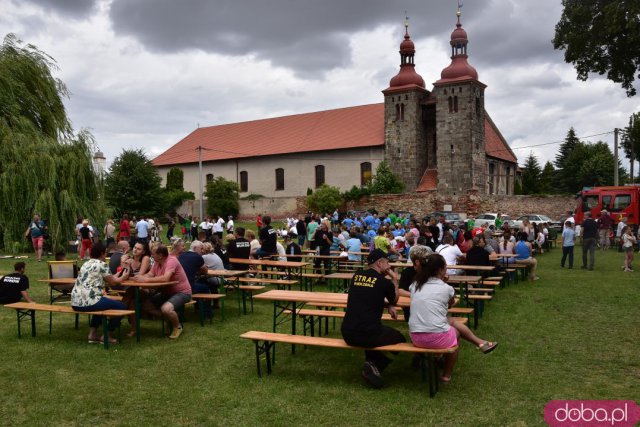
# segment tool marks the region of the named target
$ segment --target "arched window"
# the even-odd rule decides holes
[[[448,98],[448,101],[449,113],[452,113],[453,111],[453,99],[450,95]]]
[[[284,190],[285,185],[284,184],[284,169],[278,167],[275,171],[276,181],[276,190]]]
[[[489,194],[494,194],[495,190],[495,164],[490,162],[489,167]]]
[[[212,174],[207,174],[206,177],[206,182],[208,183],[213,181],[214,179],[214,175]]]
[[[458,97],[456,96],[454,96],[453,103],[453,108],[454,112],[458,112]]]
[[[511,178],[511,169],[512,168],[508,167],[506,169],[506,190],[505,194],[509,195],[510,194],[511,194],[510,190]]]
[[[315,168],[315,187],[317,188],[321,186],[325,183],[325,166],[323,165],[316,165]]]
[[[405,106],[403,102],[401,105],[400,103],[400,120],[403,121],[404,121]]]
[[[398,104],[396,104],[395,107],[396,112],[396,116],[395,121],[399,121],[400,119],[400,105]]]
[[[243,192],[247,192],[248,190],[248,172],[246,171],[241,171],[240,174],[240,191]]]
[[[361,186],[365,186],[369,184],[371,182],[372,176],[372,166],[370,162],[364,162],[360,164],[361,172]]]

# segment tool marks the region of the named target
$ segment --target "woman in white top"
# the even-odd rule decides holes
[[[445,283],[447,276],[445,259],[440,254],[433,254],[423,258],[415,258],[414,265],[416,272],[415,282],[410,286],[411,300],[409,325],[411,340],[416,347],[427,348],[446,348],[458,346],[458,336],[474,344],[485,353],[493,351],[498,344],[494,342],[488,342],[477,337],[464,323],[454,321],[447,317],[448,310],[455,302],[454,288]],[[445,365],[443,374],[440,378],[442,382],[447,383],[451,380],[452,371],[458,356],[457,348],[456,352],[445,354]]]
[[[632,264],[634,255],[633,256],[634,246],[637,241],[636,237],[633,235],[633,231],[631,227],[625,226],[622,232],[622,249],[625,255],[624,264],[623,268],[625,272],[633,272]]]

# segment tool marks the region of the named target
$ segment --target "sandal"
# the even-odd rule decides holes
[[[91,344],[97,344],[102,342],[96,337],[88,337],[88,343]]]
[[[485,354],[492,352],[497,346],[498,344],[497,342],[493,342],[485,341],[477,348],[480,350]]]
[[[444,384],[449,384],[451,382],[451,378],[450,376],[448,377],[443,375],[439,377],[440,381]]]

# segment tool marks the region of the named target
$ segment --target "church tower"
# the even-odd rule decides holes
[[[406,184],[406,191],[411,192],[415,190],[427,166],[427,140],[426,131],[423,119],[423,102],[429,95],[422,77],[416,73],[414,60],[415,46],[408,33],[408,22],[405,22],[405,34],[404,39],[400,45],[400,55],[401,61],[399,73],[391,79],[388,88],[383,91],[385,99],[385,159],[394,173]]]
[[[436,107],[436,128],[437,142],[438,192],[453,194],[461,194],[473,188],[484,194],[486,186],[486,158],[484,132],[485,115],[484,106],[484,91],[486,86],[478,80],[478,73],[467,61],[468,57],[467,53],[468,37],[460,21],[461,12],[458,8],[456,29],[452,33],[450,42],[452,51],[451,64],[441,72],[441,79],[434,83],[433,94],[437,100]]]

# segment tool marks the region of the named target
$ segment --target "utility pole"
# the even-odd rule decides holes
[[[199,200],[199,220],[202,221],[203,217],[203,196],[202,173],[202,146],[198,146],[198,157],[199,175],[198,173],[199,179],[199,188],[198,192]],[[617,181],[617,174],[616,176],[616,183]]]
[[[618,134],[619,130],[618,128],[614,128],[614,186],[618,186],[619,184],[619,171],[618,146]]]

